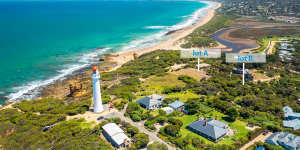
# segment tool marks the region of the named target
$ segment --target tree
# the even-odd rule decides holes
[[[136,122],[141,120],[141,117],[136,113],[135,113],[131,115],[131,119]]]
[[[178,119],[170,118],[169,121],[170,123],[179,127],[180,128],[183,124],[183,122],[182,121]]]
[[[236,119],[239,115],[239,113],[237,109],[233,107],[232,107],[228,109],[226,114],[228,115],[230,120],[233,121],[237,120]]]
[[[152,143],[153,144],[148,145],[147,150],[168,150],[168,147],[164,144],[160,143],[156,141]]]
[[[138,149],[146,147],[149,142],[149,138],[147,134],[143,133],[139,133],[137,134],[133,137],[136,148]]]
[[[173,125],[167,125],[164,129],[165,133],[173,137],[176,137],[179,132],[179,128],[177,126]]]
[[[188,99],[188,100],[185,104],[185,108],[187,109],[188,113],[192,115],[198,112],[199,108],[200,108],[199,103],[201,103],[197,100],[199,99]]]
[[[164,116],[160,116],[157,118],[157,122],[161,124],[162,124],[168,121],[168,118]]]
[[[197,148],[201,148],[201,145],[205,143],[204,141],[199,138],[195,137],[197,138],[193,138],[192,141],[193,146]]]

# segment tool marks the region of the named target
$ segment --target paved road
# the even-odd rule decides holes
[[[246,144],[242,147],[241,146],[240,150],[245,150],[249,147],[253,145],[255,143],[259,141],[264,142],[266,138],[267,139],[272,133],[273,132],[270,132],[266,135],[261,134]]]
[[[149,136],[150,141],[156,141],[167,145],[168,149],[169,150],[175,150],[177,149],[173,147],[161,139],[153,132],[151,132],[144,128],[143,123],[139,122],[141,123],[134,122],[130,119],[124,116],[124,112],[126,111],[119,112],[115,110],[112,110],[111,113],[108,114],[103,117],[108,118],[112,118],[117,117],[121,119],[123,121],[127,122],[136,127],[142,132],[148,134],[146,135],[150,135]]]

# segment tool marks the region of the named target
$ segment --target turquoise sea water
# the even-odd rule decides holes
[[[76,70],[87,66],[95,62],[95,56],[105,53],[117,51],[125,51],[134,48],[150,45],[163,39],[163,35],[169,31],[179,29],[186,25],[191,24],[193,17],[193,13],[197,10],[206,6],[207,4],[194,1],[165,1],[131,0],[123,1],[119,0],[113,1],[80,1],[34,1],[0,2],[0,73],[0,102],[8,98],[11,99],[21,98],[23,94],[28,92],[33,93],[36,88],[43,85],[48,84],[69,74]]]

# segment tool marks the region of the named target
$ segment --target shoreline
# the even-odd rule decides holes
[[[191,33],[197,28],[205,24],[212,19],[215,14],[216,9],[218,9],[221,5],[221,3],[208,1],[199,1],[207,4],[209,5],[203,8],[204,9],[210,9],[207,11],[205,11],[205,16],[201,17],[197,22],[192,25],[185,28],[174,31],[173,31],[164,36],[169,38],[168,40],[157,43],[155,45],[145,48],[140,48],[127,51],[116,52],[114,53],[104,54],[105,59],[108,58],[109,62],[112,67],[106,67],[105,71],[107,72],[116,70],[117,69],[127,62],[134,59],[134,55],[139,56],[143,54],[151,52],[160,49],[173,50],[177,50],[181,49],[180,46],[180,40]],[[43,97],[47,97],[51,95],[51,94],[47,95],[45,91],[47,91],[50,89],[54,90],[57,88],[66,89],[66,87],[71,80],[77,80],[78,76],[82,76],[82,74],[88,75],[88,68],[89,66],[80,69],[68,75],[67,75],[62,79],[54,81],[54,82],[44,86],[39,87],[38,93],[35,98]],[[17,101],[7,100],[8,104],[3,106],[4,107],[8,105],[16,103]],[[106,68],[111,68],[109,69]]]
[[[209,3],[215,7],[211,8],[208,12],[207,10],[207,15],[199,20],[193,25],[183,29],[175,31],[167,36],[171,37],[171,39],[156,44],[147,48],[136,49],[134,50],[123,52],[111,53],[112,56],[113,54],[112,61],[117,62],[117,66],[116,66],[112,69],[110,71],[116,70],[117,69],[127,62],[134,59],[134,55],[140,56],[141,55],[157,50],[161,49],[170,50],[179,50],[181,49],[180,45],[181,39],[185,37],[191,33],[197,28],[205,24],[211,20],[214,16],[217,8],[221,7],[221,3],[208,1],[199,1],[202,2]]]

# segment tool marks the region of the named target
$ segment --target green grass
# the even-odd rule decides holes
[[[198,95],[191,91],[183,91],[185,92],[175,93],[171,93],[165,96],[168,98],[178,98],[180,101],[185,102],[189,99],[194,98],[198,98],[202,97]]]
[[[87,128],[93,129],[92,128],[95,123],[96,124],[94,121],[90,122],[83,121],[82,123],[81,121],[80,127],[84,129]]]
[[[227,116],[217,111],[214,110],[209,113],[204,115],[207,117],[210,117],[215,118],[216,115],[218,115],[218,120],[219,120],[228,124],[231,130],[235,130],[238,132],[234,134],[235,135],[229,137],[225,137],[225,139],[218,142],[217,144],[221,144],[225,144],[229,145],[234,143],[236,139],[238,139],[241,137],[246,137],[246,136],[249,131],[246,129],[247,123],[237,120],[233,122],[227,122],[222,118]],[[197,115],[186,115],[182,117],[178,117],[177,119],[181,120],[183,123],[183,125],[180,130],[180,134],[184,137],[186,136],[199,137],[199,138],[204,140],[206,144],[216,144],[216,143],[213,142],[193,132],[192,132],[186,128],[188,125],[189,124],[197,119]]]
[[[250,131],[246,129],[247,124],[246,123],[239,120],[237,120],[234,122],[229,124],[230,128],[236,130],[237,132],[237,133],[230,137],[226,138],[218,143],[221,144],[227,144],[227,145],[235,143],[233,142],[240,137],[246,137],[248,132]]]
[[[157,94],[161,94],[162,91],[164,87],[172,87],[176,86],[183,87],[185,86],[185,83],[180,80],[178,80],[178,75],[168,74],[164,76],[159,76],[148,78],[145,82],[141,84],[141,88],[139,89],[142,89],[138,94],[137,96],[141,96],[141,97],[149,95],[156,93]]]

